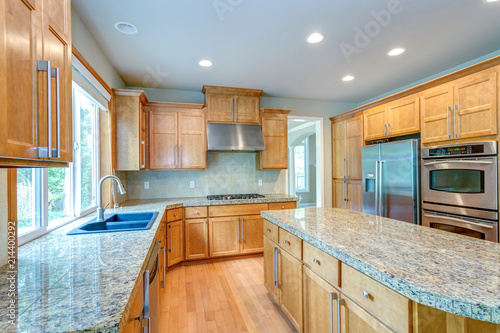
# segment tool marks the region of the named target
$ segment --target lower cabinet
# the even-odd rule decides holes
[[[264,284],[266,288],[277,304],[279,301],[278,296],[277,279],[276,275],[277,273],[277,263],[276,252],[278,248],[277,244],[270,239],[266,236],[264,236]]]
[[[249,216],[244,216],[240,218],[241,237],[240,240],[240,253],[243,254],[259,253],[263,251],[263,229],[264,219],[259,215],[253,215]]]
[[[185,242],[186,260],[191,260],[204,259],[208,258],[208,223],[207,219],[185,219]]]
[[[183,220],[172,222],[167,223],[167,245],[168,249],[167,256],[167,266],[170,267],[179,263],[184,260],[184,244]]]
[[[348,298],[343,296],[339,299],[340,311],[341,333],[357,333],[361,332],[366,333],[393,333],[394,331],[388,328],[369,313],[364,310],[354,302]]]
[[[358,211],[362,211],[362,181],[341,179],[333,179],[333,208],[342,208],[354,210]]]

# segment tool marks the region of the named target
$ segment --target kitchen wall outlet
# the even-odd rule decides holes
[[[260,178],[258,181],[258,186],[262,186],[262,181]]]
[[[194,188],[194,185],[195,187],[194,181],[190,181],[190,188]]]
[[[149,189],[149,182],[144,182],[144,189]]]

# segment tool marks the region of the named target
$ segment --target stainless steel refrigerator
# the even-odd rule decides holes
[[[420,207],[419,164],[420,140],[405,140],[367,146],[362,147],[363,198],[363,212],[416,224],[420,224]]]

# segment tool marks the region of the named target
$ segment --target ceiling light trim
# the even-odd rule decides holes
[[[318,32],[314,32],[312,33],[306,37],[306,41],[311,44],[317,44],[323,41],[326,37],[324,34]]]
[[[130,23],[126,22],[116,22],[114,26],[115,26],[116,30],[117,30],[122,33],[130,35],[139,33],[137,27]]]

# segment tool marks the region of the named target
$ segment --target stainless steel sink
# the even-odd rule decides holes
[[[150,229],[159,212],[142,212],[140,213],[123,213],[113,214],[105,217],[103,221],[96,221],[96,218],[95,218],[76,228],[67,233],[69,235],[73,235],[95,233],[102,233],[126,231],[145,230]]]

